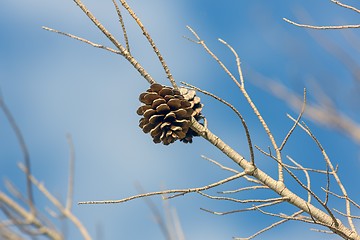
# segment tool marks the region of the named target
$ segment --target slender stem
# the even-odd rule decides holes
[[[36,212],[36,211],[33,194],[32,185],[30,180],[31,170],[31,165],[29,152],[26,145],[25,140],[20,129],[17,124],[11,112],[6,105],[4,100],[0,94],[0,107],[4,113],[15,134],[21,149],[23,156],[26,168],[27,169],[25,173],[26,175],[26,184],[27,188],[28,202],[31,212],[35,218]]]
[[[130,15],[136,22],[142,31],[144,35],[147,39],[153,49],[159,60],[167,76],[173,87],[173,88],[178,89],[177,85],[165,61],[155,43],[148,32],[145,27],[135,13],[127,3],[125,0],[120,0],[120,1],[123,6],[128,12]]]
[[[300,27],[308,28],[312,29],[321,30],[341,29],[347,29],[356,28],[360,28],[360,24],[351,25],[347,25],[331,26],[318,26],[303,24],[297,23],[286,18],[283,18],[283,20],[293,25]]]

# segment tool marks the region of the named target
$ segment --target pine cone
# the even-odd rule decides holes
[[[192,89],[184,88],[186,87],[182,87],[178,90],[180,90],[180,92],[184,97],[187,100],[191,103],[191,106],[193,110],[192,116],[198,121],[203,118],[201,111],[203,107],[203,104],[200,103],[200,97],[196,96],[196,91]],[[190,128],[186,134],[185,138],[179,140],[185,143],[192,143],[192,138],[196,136],[198,136],[200,135]]]
[[[177,140],[186,138],[189,130],[191,119],[194,113],[193,107],[194,105],[182,95],[180,91],[172,88],[155,83],[151,85],[147,92],[140,94],[139,100],[146,105],[139,106],[136,114],[144,116],[139,120],[139,125],[145,133],[150,133],[155,143],[163,142],[165,146]]]

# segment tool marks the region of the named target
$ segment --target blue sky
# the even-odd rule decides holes
[[[3,0],[0,6],[0,85],[2,93],[25,137],[31,156],[34,175],[61,199],[65,199],[67,183],[69,150],[65,135],[71,132],[76,152],[75,201],[118,199],[138,193],[133,183],[140,183],[147,192],[167,188],[179,188],[203,186],[229,175],[199,157],[202,154],[233,167],[231,161],[203,139],[197,138],[191,146],[178,142],[167,147],[153,144],[149,135],[144,135],[138,125],[136,110],[139,105],[138,95],[148,87],[147,82],[121,57],[62,36],[42,30],[40,26],[46,26],[77,35],[102,44],[111,45],[72,1],[19,1]],[[129,1],[158,45],[176,80],[190,83],[220,96],[234,104],[246,118],[255,144],[265,148],[270,144],[249,106],[229,78],[201,47],[186,40],[183,36],[192,37],[185,25],[193,27],[209,46],[235,74],[236,66],[232,53],[216,40],[221,37],[236,49],[241,59],[247,88],[275,136],[279,143],[292,125],[285,113],[297,114],[284,103],[251,83],[257,73],[284,84],[300,95],[307,86],[310,100],[316,98],[319,88],[329,95],[337,106],[359,123],[359,84],[354,81],[346,66],[318,43],[313,32],[295,27],[283,21],[283,17],[321,25],[332,24],[358,23],[358,14],[340,8],[328,1],[243,1],[226,1],[216,4],[206,1]],[[177,211],[187,239],[230,239],[234,236],[248,236],[276,220],[257,213],[250,213],[216,216],[201,211],[200,207],[221,211],[229,211],[243,207],[232,203],[206,199],[192,194],[169,201]],[[162,235],[143,199],[118,205],[74,206],[74,211],[95,238],[97,228],[102,228],[103,239],[162,239]],[[339,173],[353,198],[360,195],[356,185],[360,180],[357,170],[360,166],[358,145],[346,136],[308,120],[309,125],[321,141],[334,163],[340,166]],[[200,95],[205,106],[204,111],[209,123],[209,128],[243,155],[248,156],[245,137],[239,121],[231,111],[212,99]],[[11,180],[21,189],[25,189],[24,178],[15,164],[23,160],[15,137],[4,117],[0,113],[0,175]],[[138,28],[126,14],[131,47],[134,55],[158,82],[168,85],[164,72]],[[309,137],[297,129],[284,152],[303,164],[314,167],[324,167],[321,155]],[[299,223],[288,223],[259,237],[259,239],[286,239],[291,235],[293,239],[318,239],[325,236],[308,230],[312,226]],[[120,28],[111,2],[87,0],[86,4],[111,32],[121,38]],[[356,30],[316,32],[317,36],[329,39],[351,56],[358,64],[359,52],[348,40],[360,38]],[[257,152],[258,165],[273,174],[274,163]],[[325,184],[324,178],[314,175],[314,187],[320,193],[319,188]],[[51,206],[39,193],[35,190],[37,203],[42,207]],[[233,189],[246,184],[241,181],[221,187],[221,189]],[[69,240],[79,237],[78,233],[71,227]],[[161,208],[161,198],[152,199]],[[278,211],[284,212],[292,210],[285,206]],[[299,188],[289,182],[289,187],[295,190]],[[246,194],[237,196],[244,200]],[[338,202],[334,199],[334,207]]]

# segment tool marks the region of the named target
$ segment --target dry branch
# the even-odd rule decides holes
[[[239,89],[254,112],[265,131],[276,153],[274,157],[269,150],[269,153],[264,153],[271,158],[275,159],[278,167],[278,178],[276,180],[260,169],[255,165],[253,157],[249,160],[246,159],[195,119],[191,118],[191,129],[209,142],[221,151],[243,170],[230,177],[214,183],[201,187],[196,188],[176,189],[145,193],[136,195],[118,200],[93,201],[79,202],[79,204],[98,204],[119,203],[129,201],[134,199],[158,195],[165,195],[165,199],[181,196],[192,192],[197,193],[209,198],[220,200],[227,200],[241,202],[241,200],[225,197],[217,197],[206,194],[203,191],[213,188],[241,177],[247,178],[250,183],[252,181],[263,186],[249,187],[253,189],[261,188],[265,186],[279,196],[278,198],[268,199],[266,203],[240,210],[241,211],[257,210],[267,215],[275,217],[279,217],[285,220],[294,220],[321,225],[330,229],[331,231],[344,238],[349,239],[359,240],[360,238],[352,224],[350,210],[350,201],[332,164],[319,142],[310,131],[307,127],[299,123],[301,117],[304,111],[302,110],[299,115],[298,120],[293,120],[294,124],[283,141],[279,148],[272,133],[255,104],[246,91],[239,58],[235,50],[227,43],[223,40],[219,39],[219,41],[231,50],[235,57],[236,64],[238,69],[239,79],[235,77],[215,54],[209,49],[205,43],[194,30],[188,27],[196,39],[191,41],[201,45],[210,56],[217,61],[220,66],[229,76]],[[347,228],[343,223],[336,218],[329,208],[327,199],[322,202],[319,197],[310,187],[310,178],[306,169],[299,164],[294,162],[298,169],[304,171],[307,177],[307,184],[303,184],[298,178],[282,161],[281,151],[285,145],[291,134],[296,126],[302,127],[313,139],[323,154],[326,163],[330,170],[326,170],[327,177],[329,182],[330,175],[335,178],[342,191],[345,198],[348,221],[351,229]],[[150,84],[155,82],[130,53],[128,49],[124,48],[104,26],[97,20],[80,0],[74,0],[81,9],[89,18],[117,48],[122,56],[124,56],[140,73]],[[128,5],[125,0],[120,0],[122,5],[134,19],[149,42],[160,61],[174,88],[177,88],[173,81],[172,76],[159,51],[154,42],[139,19]],[[274,205],[282,202],[286,202],[298,208],[298,212],[292,215],[278,214],[263,211],[262,208]],[[287,173],[291,175],[295,180],[308,194],[308,200],[301,199],[296,193],[289,190],[284,182],[284,168]],[[317,200],[326,212],[311,204],[310,201],[310,196]],[[252,146],[250,139],[250,133],[247,131],[249,148]],[[249,199],[244,202],[260,202],[257,200],[253,199]],[[273,226],[275,226],[287,221],[280,221]],[[218,164],[221,168],[226,169],[222,165]],[[303,213],[310,216],[299,215]],[[302,105],[305,105],[305,97]],[[248,128],[244,125],[245,130]],[[208,211],[215,214],[216,212]],[[329,191],[328,186],[326,191]]]

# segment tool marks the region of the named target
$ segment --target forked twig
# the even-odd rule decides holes
[[[287,142],[289,138],[295,129],[302,116],[304,113],[306,105],[306,88],[304,88],[303,100],[303,104],[300,112],[298,117],[286,136],[283,141],[279,148],[279,151],[283,151],[282,150]]]
[[[308,185],[306,185],[308,189],[311,189],[311,182],[310,177],[308,172],[305,168],[304,169],[302,165],[297,162],[289,156],[287,156],[288,159],[300,169],[304,172],[306,178],[307,184]],[[311,201],[311,194],[308,190],[308,197],[307,202],[310,203]]]
[[[187,194],[189,193],[202,191],[207,190],[225,183],[244,176],[247,172],[241,172],[230,177],[211,184],[202,187],[183,189],[176,189],[153,192],[152,192],[140,194],[118,200],[93,201],[84,201],[77,203],[80,204],[111,204],[125,202],[135,199],[140,198],[158,195],[165,195],[174,193],[178,194],[167,197],[162,197],[165,199],[173,198],[178,196]]]

